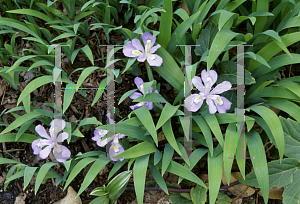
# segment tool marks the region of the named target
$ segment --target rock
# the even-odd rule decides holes
[[[25,204],[26,194],[21,194],[17,196],[15,201],[14,204]]]
[[[82,204],[82,202],[79,196],[77,198],[76,196],[77,194],[71,186],[68,187],[68,192],[65,198],[62,199],[54,203],[55,204]]]

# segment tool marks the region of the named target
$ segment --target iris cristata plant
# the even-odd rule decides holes
[[[199,94],[192,94],[188,97],[185,100],[185,106],[189,111],[194,112],[198,111],[202,105],[205,99],[208,106],[209,106],[209,110],[210,114],[213,114],[217,112],[222,113],[226,113],[226,111],[230,109],[231,105],[231,103],[229,100],[222,96],[218,95],[231,89],[231,83],[227,81],[224,81],[216,86],[212,91],[211,89],[213,85],[214,85],[217,80],[218,75],[217,74],[214,70],[211,70],[207,72],[206,70],[202,70],[201,74],[201,78],[197,76],[195,76],[192,80],[192,82],[200,92]],[[202,83],[203,80],[204,86]]]
[[[39,156],[42,159],[46,159],[49,155],[52,149],[53,149],[53,154],[57,161],[60,162],[64,162],[69,158],[71,154],[70,150],[66,147],[60,144],[58,143],[60,143],[67,139],[69,136],[67,132],[61,132],[65,127],[65,121],[63,120],[55,119],[51,122],[51,126],[49,130],[50,136],[47,133],[45,129],[42,125],[37,125],[35,129],[38,134],[43,138],[46,138],[44,139],[38,139],[33,141],[32,144],[32,149],[34,150],[34,154]]]
[[[142,92],[142,94],[138,92],[136,92],[132,93],[129,97],[132,99],[135,99],[143,95],[144,93],[145,95],[144,91],[144,87],[143,84],[144,84],[143,80],[139,77],[136,77],[134,80],[135,83],[140,92]],[[152,110],[153,106],[153,102],[140,102],[137,104],[129,107],[133,110],[142,106],[146,106],[148,110]],[[151,86],[148,91],[147,93],[152,93],[153,91],[153,87]],[[158,93],[158,91],[156,90],[153,92]]]

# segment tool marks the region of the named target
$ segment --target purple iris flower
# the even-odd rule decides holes
[[[155,54],[154,54],[156,50],[160,48],[161,47],[160,43],[155,46],[153,46],[156,40],[156,37],[152,36],[149,32],[146,32],[141,35],[145,48],[142,45],[139,39],[135,38],[131,41],[130,41],[124,46],[123,50],[123,54],[128,57],[137,57],[138,62],[144,62],[146,59],[150,66],[155,66],[160,67],[163,61],[163,59],[159,56]]]
[[[222,113],[226,113],[226,111],[230,109],[231,105],[231,103],[229,100],[222,96],[218,95],[231,89],[231,83],[227,81],[223,81],[223,82],[219,84],[211,91],[211,87],[214,85],[217,80],[218,75],[217,74],[214,70],[211,70],[207,72],[206,70],[202,70],[201,74],[201,78],[197,76],[195,76],[192,80],[192,82],[200,92],[199,94],[192,94],[188,97],[185,100],[185,107],[190,111],[195,112],[199,110],[202,105],[204,100],[206,99],[206,102],[209,107],[209,111],[211,115],[217,112]],[[203,87],[202,80],[204,84],[204,86]]]
[[[144,105],[149,109],[147,110],[152,110],[153,106],[153,102],[140,102],[137,104],[129,107],[133,110],[140,107]],[[144,83],[142,79],[140,77],[136,77],[134,80],[135,83],[138,89],[144,94],[144,88],[143,83]],[[137,92],[132,93],[129,97],[132,99],[135,99],[141,96],[142,96],[142,94]],[[147,93],[152,93],[153,89],[153,87],[151,86],[148,91]],[[156,91],[155,89],[155,93],[158,93],[157,89]]]
[[[123,152],[124,152],[124,148],[119,144],[119,139],[120,139],[126,136],[126,135],[118,133],[119,134],[115,134],[112,136],[103,140],[103,138],[109,131],[107,130],[95,129],[94,133],[94,137],[90,138],[94,141],[96,141],[98,146],[103,147],[109,143],[111,140],[112,142],[112,144],[110,148],[109,149],[109,154],[112,161],[123,161],[124,159],[118,159],[112,158],[115,156]],[[109,119],[109,124],[113,124],[114,123],[113,119],[110,118],[110,113],[107,114],[107,115]]]
[[[51,126],[49,130],[50,134],[50,138],[46,131],[44,127],[40,125],[36,126],[35,131],[42,137],[47,139],[38,139],[33,141],[32,144],[32,149],[34,150],[34,154],[37,155],[42,159],[46,159],[50,153],[53,147],[53,154],[58,162],[64,162],[69,158],[71,154],[70,150],[66,147],[58,143],[62,142],[69,137],[68,133],[66,132],[61,132],[65,127],[65,121],[63,120],[55,119],[51,122]]]

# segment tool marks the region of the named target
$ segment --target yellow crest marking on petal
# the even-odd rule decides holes
[[[37,145],[39,148],[41,145],[40,141]]]
[[[142,53],[140,51],[134,50],[133,49],[132,54],[136,54],[141,55]]]
[[[146,51],[146,53],[149,53],[149,49],[151,41],[152,40],[147,40]]]
[[[152,59],[150,60],[154,60],[155,58],[155,56],[154,55],[150,55],[148,56]]]
[[[120,151],[119,150],[116,144],[114,146],[114,151],[116,152]]]
[[[223,102],[221,99],[217,99],[217,100],[220,106],[221,104],[222,106]]]
[[[60,153],[62,150],[56,145],[54,145],[55,148],[58,153]]]
[[[201,100],[201,97],[199,97],[195,99],[194,102],[197,103]]]

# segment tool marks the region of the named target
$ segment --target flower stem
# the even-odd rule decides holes
[[[149,82],[154,80],[153,74],[151,68],[149,64],[145,61],[145,65],[147,69],[147,71]]]

